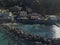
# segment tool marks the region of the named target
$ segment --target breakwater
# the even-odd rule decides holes
[[[6,29],[10,31],[10,32],[15,34],[15,36],[16,34],[18,38],[24,42],[25,41],[29,41],[26,43],[31,43],[28,45],[46,45],[44,44],[49,45],[58,45],[60,41],[60,39],[58,39],[46,38],[39,36],[31,34],[26,33],[22,31],[15,27],[11,24],[7,25],[9,24],[5,25],[7,24],[3,25],[2,26]],[[58,42],[58,40],[59,40],[59,41]]]

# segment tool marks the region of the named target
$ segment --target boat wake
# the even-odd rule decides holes
[[[57,25],[52,25],[52,29],[54,33],[53,36],[53,38],[60,38],[60,27],[56,26]]]

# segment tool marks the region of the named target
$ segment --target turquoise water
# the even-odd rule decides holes
[[[15,41],[14,43],[13,39],[12,41],[11,38],[8,38],[9,32],[1,26],[0,27],[0,45],[17,45]]]
[[[51,26],[42,25],[38,24],[30,25],[25,25],[22,24],[15,26],[18,27],[20,30],[30,34],[42,36],[43,37],[52,38],[53,34],[52,36],[53,31],[51,30]]]
[[[8,40],[4,40],[3,41],[4,37],[2,37],[3,35],[1,32],[0,34],[0,45],[8,45]]]
[[[8,40],[4,40],[4,33],[1,31],[4,30],[0,25],[0,45],[8,45]]]
[[[18,27],[20,30],[25,32],[29,34],[37,35],[48,38],[52,38],[53,34],[53,31],[51,30],[51,26],[42,25],[38,24],[31,25],[19,24],[14,27]],[[0,27],[0,45],[19,45],[21,44],[18,44],[18,42],[22,44],[21,45],[25,45],[23,44],[28,45],[22,42],[23,41],[18,41],[17,35],[16,37],[12,32],[11,34],[8,30],[4,29],[1,25]]]

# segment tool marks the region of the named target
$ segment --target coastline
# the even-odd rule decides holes
[[[16,28],[13,28],[13,27],[7,25],[4,26],[5,29],[8,29],[10,33],[13,33],[13,35],[16,35],[19,39],[23,41],[25,40],[25,41],[29,41],[30,42],[32,41],[33,45],[37,42],[39,43],[42,42],[42,44],[50,44],[51,43],[53,44],[52,42],[52,40],[54,40],[53,42],[59,39],[55,39],[56,38],[52,39],[52,38],[44,38],[44,37],[41,37],[36,35],[28,34],[27,33],[23,32]],[[7,28],[7,27],[9,27]],[[48,40],[50,40],[48,41]],[[42,40],[41,40],[42,39]],[[43,42],[42,41],[43,41]],[[45,43],[44,43],[45,42]],[[47,43],[48,42],[48,43]]]

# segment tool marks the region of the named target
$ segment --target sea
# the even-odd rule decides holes
[[[60,27],[55,25],[49,25],[51,26],[47,25],[35,24],[19,24],[14,27],[18,27],[21,31],[23,31],[28,34],[37,35],[42,36],[40,37],[51,38],[60,38]],[[22,44],[17,43],[20,41],[17,41],[18,39],[17,35],[16,37],[13,33],[11,33],[7,30],[1,26],[0,27],[0,45],[28,45],[26,44],[21,41],[19,42]]]

